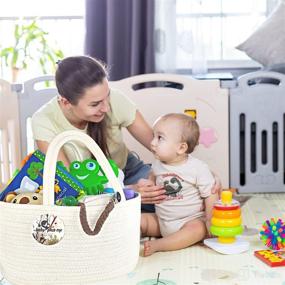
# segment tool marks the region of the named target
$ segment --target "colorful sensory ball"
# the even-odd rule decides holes
[[[279,250],[285,248],[285,225],[281,219],[279,219],[271,218],[270,220],[266,220],[262,226],[262,230],[260,232],[260,237],[264,244],[269,248],[275,250]]]

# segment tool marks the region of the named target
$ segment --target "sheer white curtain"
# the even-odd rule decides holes
[[[188,13],[195,13],[195,17],[187,19],[177,19],[178,24],[177,27],[177,34],[178,42],[177,40],[178,49],[179,53],[185,54],[184,58],[187,59],[186,65],[192,68],[192,74],[203,74],[207,73],[207,67],[206,44],[206,38],[204,26],[203,15],[203,0],[179,0],[181,6],[187,7]]]
[[[155,60],[157,72],[170,72],[180,69],[191,69],[193,74],[201,74],[206,73],[209,68],[240,67],[246,67],[254,64],[245,54],[234,48],[246,39],[266,18],[279,0],[168,0],[155,0]]]
[[[177,21],[177,1],[175,0],[156,0],[155,9],[156,10],[155,17],[155,54],[156,72],[173,72],[178,68],[177,63],[177,55],[182,53],[187,62],[183,62],[192,69],[193,73],[207,73],[207,64],[204,45],[204,39],[200,15],[192,19],[190,23],[187,19],[182,25]],[[191,9],[195,10],[196,13],[202,13],[202,1],[198,0],[179,0],[186,2],[182,5],[187,5]],[[177,22],[178,22],[179,26],[177,26]]]
[[[155,29],[154,33],[155,55],[155,62],[156,72],[166,72],[171,73],[176,70],[176,0],[155,0]]]

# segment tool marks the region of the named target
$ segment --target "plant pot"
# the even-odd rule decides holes
[[[17,81],[20,71],[20,69],[15,67],[13,67],[11,73],[12,71],[12,83],[18,82]]]

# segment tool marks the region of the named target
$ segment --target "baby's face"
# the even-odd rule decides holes
[[[151,143],[151,149],[155,157],[156,158],[164,163],[169,164],[176,161],[178,155],[178,151],[181,145],[181,128],[177,122],[172,120],[158,120],[153,127],[154,137]]]

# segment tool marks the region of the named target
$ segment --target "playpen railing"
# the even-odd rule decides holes
[[[0,185],[4,186],[9,180],[12,176],[14,170],[19,167],[19,163],[21,159],[20,150],[20,145],[21,145],[19,133],[19,124],[18,101],[16,92],[12,90],[12,87],[10,83],[4,80],[0,79]]]

